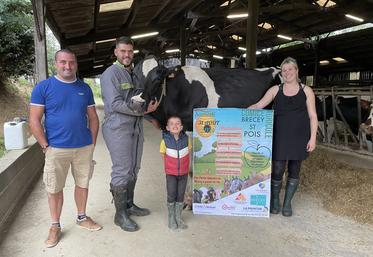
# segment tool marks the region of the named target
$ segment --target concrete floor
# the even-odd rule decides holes
[[[161,133],[145,122],[145,145],[142,165],[136,190],[136,201],[138,205],[150,208],[153,214],[146,217],[134,217],[141,227],[140,231],[132,233],[125,232],[113,224],[114,208],[109,190],[110,158],[100,133],[94,157],[97,163],[91,184],[87,214],[104,226],[103,230],[96,232],[82,230],[75,226],[75,217],[76,213],[73,198],[73,182],[70,175],[65,190],[65,202],[61,219],[63,230],[63,236],[57,247],[46,249],[43,242],[47,235],[50,221],[46,194],[40,179],[7,232],[1,235],[3,239],[0,248],[0,257],[37,257],[42,256],[65,257],[100,257],[123,256],[141,257],[150,256],[154,257],[235,256],[341,256],[349,257],[373,256],[373,227],[359,224],[349,219],[338,217],[322,209],[320,201],[308,195],[297,193],[293,202],[294,214],[293,218],[286,218],[281,215],[272,215],[269,219],[263,218],[230,217],[195,215],[190,211],[183,212],[185,221],[189,226],[188,230],[175,232],[167,229],[166,210],[165,177],[162,171],[162,161],[158,152]]]

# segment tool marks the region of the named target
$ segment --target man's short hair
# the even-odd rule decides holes
[[[119,44],[123,44],[132,45],[134,48],[134,43],[132,39],[131,38],[126,36],[121,36],[123,37],[116,38],[116,46],[117,48]]]
[[[76,54],[72,51],[68,49],[60,49],[62,50],[58,50],[55,54],[55,61],[57,61],[57,57],[59,53],[66,53],[74,55],[74,56],[76,60]]]

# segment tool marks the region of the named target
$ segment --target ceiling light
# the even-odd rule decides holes
[[[273,49],[271,48],[266,48],[261,50],[263,51],[261,52],[269,52]]]
[[[105,65],[96,65],[98,66],[93,66],[94,70],[96,68],[100,68],[104,66]]]
[[[258,27],[268,30],[272,29],[272,25],[269,23],[266,22],[258,24]]]
[[[133,39],[137,39],[147,37],[154,36],[159,34],[159,32],[149,32],[151,33],[147,33],[136,35],[130,37]]]
[[[323,60],[319,61],[319,64],[323,66],[324,65],[328,65],[330,62],[327,60]]]
[[[127,0],[125,1],[114,2],[110,3],[100,4],[100,8],[99,11],[100,13],[116,11],[121,10],[130,9],[132,5],[133,1],[134,0]]]
[[[96,44],[104,43],[107,42],[111,42],[117,40],[114,38],[110,39],[103,40],[97,41],[96,40]]]
[[[319,0],[315,2],[319,5],[319,6],[324,7],[324,4],[326,8],[334,6],[336,5],[336,3],[330,0],[329,1],[327,0]],[[326,6],[325,4],[326,2]]]
[[[290,40],[291,42],[292,38],[291,37],[279,34],[276,36],[283,39]]]
[[[208,61],[204,59],[197,59],[201,62],[203,62],[207,63]]]
[[[212,25],[207,28],[211,29],[215,27],[214,23],[213,25]]]
[[[260,51],[256,51],[256,55],[259,55],[263,52]],[[246,53],[242,55],[244,59],[245,58],[246,58]]]
[[[225,1],[224,3],[219,6],[221,7],[228,6],[229,2],[230,1]],[[233,4],[231,3],[235,2],[235,0],[231,0],[230,3]]]
[[[246,48],[242,47],[238,47],[238,49],[242,51],[246,51]],[[258,50],[257,52],[256,50],[256,55],[258,55],[262,53],[262,52]],[[266,49],[261,50],[264,52],[266,52]],[[247,55],[245,54],[244,54],[245,56]]]
[[[229,19],[243,18],[248,17],[248,13],[243,13],[239,14],[231,14],[226,17]]]
[[[364,20],[363,19],[349,14],[345,14],[346,17],[359,22],[363,22]]]
[[[139,50],[134,50],[133,53],[135,54],[139,53]]]
[[[216,46],[212,45],[207,45],[207,49],[208,48],[213,50],[216,49]]]
[[[164,51],[167,53],[171,53],[180,52],[180,49],[171,49]]]
[[[344,63],[348,61],[341,57],[334,57],[333,60],[337,61],[335,62]]]
[[[219,59],[223,59],[223,57],[218,55],[213,55],[213,58]]]
[[[231,37],[233,40],[240,41],[244,38],[238,35],[234,34],[232,35],[231,36]]]

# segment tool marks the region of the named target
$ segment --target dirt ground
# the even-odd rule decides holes
[[[301,182],[301,190],[308,192],[321,200],[324,208],[329,211],[339,216],[349,217],[363,224],[367,223],[373,225],[373,165],[371,169],[359,168],[334,159],[329,151],[318,148],[304,163],[302,167]]]
[[[23,118],[27,119],[28,115],[28,98],[31,94],[32,86],[30,85],[20,85],[13,80],[11,80],[5,88],[0,90],[0,122],[1,126],[0,133],[0,137],[3,137],[4,133],[3,126],[4,122],[10,121],[17,117]]]

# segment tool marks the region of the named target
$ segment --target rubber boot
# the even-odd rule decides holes
[[[299,183],[299,179],[288,178],[287,182],[286,187],[284,202],[282,211],[282,215],[288,217],[292,216],[292,211],[291,202],[294,195],[297,189]]]
[[[129,215],[142,216],[146,216],[150,214],[150,210],[145,208],[141,208],[134,204],[134,192],[136,181],[137,180],[133,180],[133,181],[128,182],[128,195],[127,206]]]
[[[132,232],[138,230],[139,228],[137,224],[131,219],[130,218],[127,211],[127,204],[128,192],[126,187],[124,186],[114,186],[110,184],[110,190],[113,196],[114,203],[115,205],[116,211],[114,219],[114,223],[122,229],[126,231]]]
[[[187,227],[187,226],[182,219],[181,215],[183,208],[183,204],[184,206],[183,202],[176,202],[175,207],[175,217],[177,225],[179,229],[186,229]]]
[[[278,214],[280,211],[280,203],[279,194],[281,189],[282,181],[280,180],[276,180],[272,179],[271,182],[271,192],[270,209],[270,213],[274,214]]]
[[[171,202],[173,203],[167,203],[168,211],[168,227],[173,230],[177,229],[177,225],[175,217],[175,202]]]

